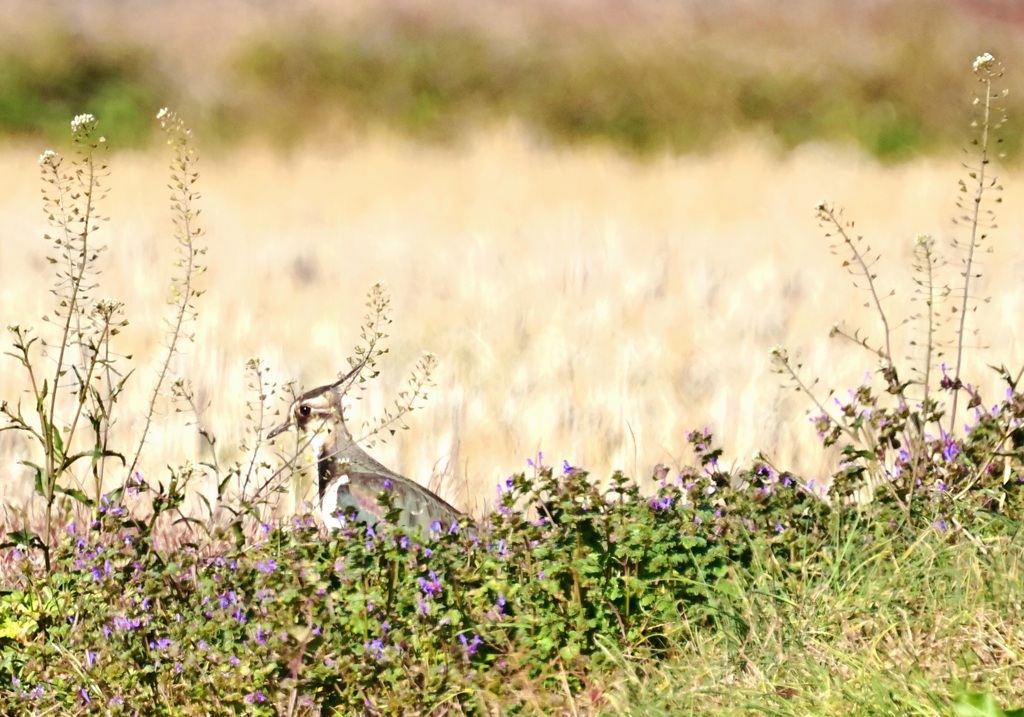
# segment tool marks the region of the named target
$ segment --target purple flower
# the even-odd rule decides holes
[[[943,458],[947,461],[952,461],[959,452],[959,449],[955,442],[951,439],[947,437],[943,453]]]
[[[948,530],[948,525],[943,516],[939,516],[938,520],[933,523],[934,528],[937,532],[945,534]]]
[[[433,570],[429,571],[430,581],[422,577],[419,578],[419,584],[421,589],[425,596],[429,598],[435,597],[441,593],[442,589],[442,583]]]
[[[115,616],[113,620],[113,626],[114,630],[121,632],[135,629],[141,626],[142,622],[138,619],[131,619],[120,616]]]
[[[374,658],[379,662],[384,659],[384,645],[382,639],[375,639],[365,643],[364,647],[368,653],[372,653]]]
[[[469,657],[476,653],[477,650],[482,641],[479,635],[474,635],[472,641],[467,640],[465,634],[459,634],[458,638],[463,647],[466,651],[466,661],[468,662]]]
[[[273,573],[277,567],[275,559],[268,559],[265,561],[257,561],[256,566],[257,570],[266,573]]]
[[[669,496],[664,496],[660,498],[652,498],[650,503],[651,507],[657,510],[664,511],[670,510],[673,505],[673,498]]]
[[[497,557],[502,558],[507,557],[509,552],[504,538],[500,538],[496,545],[492,546]]]
[[[383,483],[383,488],[386,492],[387,491],[391,490],[392,486],[392,482],[390,479],[386,479]]]

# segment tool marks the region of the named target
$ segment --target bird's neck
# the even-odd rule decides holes
[[[318,461],[318,496],[322,500],[325,494],[327,486],[335,478],[338,471],[338,461],[336,457],[322,451]]]
[[[317,452],[318,496],[322,499],[329,484],[341,475],[347,462],[344,451],[351,442],[351,437],[346,430],[338,430],[334,427],[322,437]]]

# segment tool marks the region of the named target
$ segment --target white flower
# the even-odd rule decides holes
[[[48,149],[39,155],[39,164],[42,166],[56,166],[57,158],[58,156],[56,152]]]
[[[97,121],[94,115],[86,113],[78,115],[72,120],[71,125],[72,133],[76,135],[81,134],[86,134],[94,129]]]
[[[915,238],[914,242],[916,246],[928,248],[932,247],[934,244],[934,240],[931,235],[927,234],[918,234]]]
[[[7,330],[13,333],[16,333],[20,331],[20,325],[17,323],[12,323],[7,326]]]
[[[976,57],[973,63],[973,71],[977,73],[982,70],[988,70],[992,68],[995,63],[995,58],[990,53],[986,52]]]
[[[827,206],[827,201],[818,201],[814,206],[815,211],[821,212],[826,210]]]
[[[157,119],[160,120],[164,119],[170,112],[169,108],[165,107],[159,110],[156,116]]]

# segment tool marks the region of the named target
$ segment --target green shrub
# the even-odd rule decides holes
[[[950,66],[942,51],[922,38],[907,37],[894,56],[881,63],[850,62],[830,56],[810,67],[798,60],[767,62],[748,59],[711,41],[679,42],[674,36],[637,44],[596,33],[564,36],[541,31],[515,43],[504,43],[481,30],[397,19],[339,31],[307,26],[253,40],[236,55],[232,84],[242,88],[235,97],[227,97],[217,112],[226,131],[239,132],[238,117],[252,117],[250,129],[290,145],[298,141],[294,118],[302,114],[313,127],[340,118],[356,127],[383,126],[416,138],[450,142],[483,125],[517,120],[544,142],[607,144],[633,154],[706,152],[744,131],[770,135],[784,150],[818,140],[855,144],[882,161],[901,161],[925,152],[956,146],[961,135],[957,129],[968,112],[955,101],[966,87],[961,73]],[[1019,124],[1013,119],[1002,152],[1014,157],[1019,153]]]
[[[13,45],[0,50],[0,134],[45,136],[56,141],[64,141],[67,118],[78,114],[83,108],[104,119],[104,125],[122,146],[143,146],[153,138],[153,125],[147,119],[174,90],[158,69],[153,53],[131,45],[98,45],[83,38],[56,31],[40,38],[26,46]]]
[[[769,35],[752,40],[764,51],[746,55],[718,37],[692,37],[681,29],[640,42],[608,32],[571,32],[556,24],[511,40],[458,20],[430,22],[386,15],[337,29],[301,20],[240,40],[226,63],[203,66],[203,84],[217,88],[203,97],[193,95],[187,74],[166,71],[179,60],[168,52],[141,47],[130,37],[94,39],[57,27],[31,41],[0,48],[0,134],[64,140],[65,119],[85,109],[104,118],[104,129],[123,146],[142,146],[156,137],[144,118],[166,101],[191,103],[206,141],[241,142],[256,136],[290,148],[330,134],[358,134],[380,127],[420,141],[453,143],[495,124],[518,123],[543,144],[606,144],[633,156],[711,151],[744,132],[768,137],[784,151],[815,140],[855,145],[885,162],[956,148],[967,109],[958,101],[965,89],[964,79],[936,34],[923,27],[863,56],[826,55],[811,64]],[[1003,153],[1012,158],[1019,156],[1021,107],[1013,95],[1005,98],[1012,112]]]

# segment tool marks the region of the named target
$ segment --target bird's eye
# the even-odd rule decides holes
[[[301,405],[298,411],[300,416],[305,417],[309,417],[312,409],[309,405]]]

